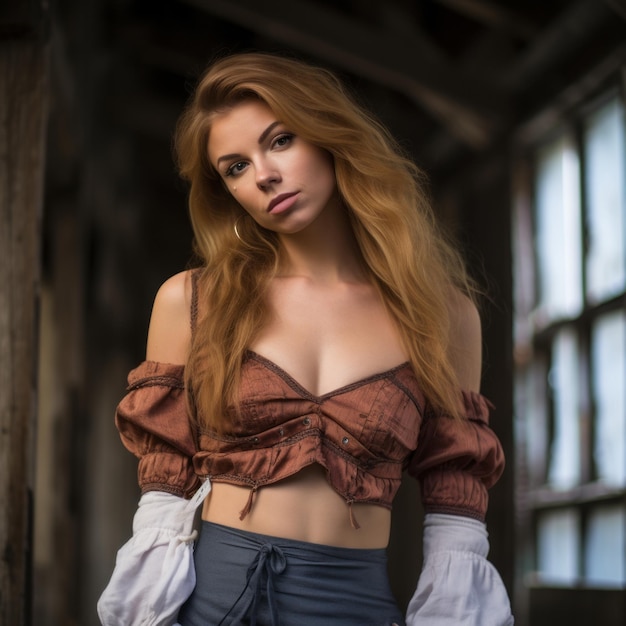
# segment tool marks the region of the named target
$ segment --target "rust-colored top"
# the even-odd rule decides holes
[[[116,423],[125,446],[139,458],[138,476],[142,492],[160,490],[190,498],[199,486],[201,477],[251,487],[250,499],[241,516],[247,514],[256,490],[293,474],[314,462],[326,468],[328,482],[348,503],[367,502],[390,508],[405,468],[420,481],[425,511],[459,514],[483,520],[487,506],[487,491],[500,477],[505,463],[501,445],[488,424],[490,404],[479,393],[463,392],[467,420],[462,422],[429,411],[414,373],[408,362],[321,396],[312,395],[272,361],[250,351],[243,362],[240,393],[241,417],[231,416],[225,433],[197,432],[187,413],[182,366],[145,361],[130,373],[128,392],[117,408]]]

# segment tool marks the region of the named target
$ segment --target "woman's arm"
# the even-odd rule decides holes
[[[182,364],[186,362],[189,352],[191,340],[191,301],[192,295],[191,274],[188,270],[177,274],[167,280],[158,291],[153,306],[149,328],[146,353],[146,360],[165,363]]]
[[[427,476],[427,501],[437,512],[428,513],[425,518],[423,544],[424,563],[417,588],[407,608],[406,626],[425,624],[433,626],[513,626],[513,619],[507,594],[498,572],[486,558],[489,548],[486,526],[480,519],[486,508],[486,487],[494,483],[502,469],[501,448],[487,425],[488,406],[479,394],[481,375],[482,345],[480,317],[474,304],[462,294],[456,294],[451,301],[449,359],[455,371],[465,403],[467,423],[459,423],[445,416],[432,417],[429,426],[431,441],[414,461],[413,472]],[[445,492],[450,496],[449,503],[440,495]]]
[[[482,340],[481,321],[477,308],[469,298],[456,291],[450,299],[449,315],[450,323],[448,356],[449,361],[455,372],[460,389],[468,391],[478,392],[480,388],[482,369]]]
[[[193,470],[191,459],[195,450],[195,438],[190,425],[184,388],[183,371],[191,340],[190,316],[191,294],[190,274],[184,271],[165,282],[155,298],[148,337],[147,360],[129,374],[129,390],[117,409],[116,421],[124,445],[140,459],[138,473],[142,494],[133,522],[133,536],[118,552],[114,572],[98,603],[98,613],[102,624],[106,626],[151,624],[155,626],[170,626],[175,623],[179,608],[191,593],[195,584],[192,544],[196,535],[193,526],[196,508],[211,487],[207,480],[198,490],[200,483]]]

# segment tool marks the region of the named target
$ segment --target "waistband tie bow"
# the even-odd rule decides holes
[[[239,597],[227,615],[221,623],[241,624],[247,616],[250,626],[256,626],[257,620],[258,607],[263,591],[264,583],[267,601],[270,612],[272,626],[280,626],[278,610],[275,594],[275,577],[283,573],[287,566],[287,560],[281,548],[270,543],[264,543],[257,553],[247,572],[246,585]],[[234,612],[229,622],[223,621]]]

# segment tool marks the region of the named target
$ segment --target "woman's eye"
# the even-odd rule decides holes
[[[292,134],[287,133],[277,136],[273,143],[273,147],[282,147],[286,146],[291,143],[294,137]]]
[[[243,162],[239,162],[235,163],[228,167],[226,171],[226,176],[235,176],[240,173],[244,170],[246,166],[246,162],[241,161]]]

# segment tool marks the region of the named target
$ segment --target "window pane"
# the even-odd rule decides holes
[[[538,526],[538,572],[541,582],[549,584],[572,584],[578,579],[579,571],[579,515],[577,510],[570,509],[545,513],[539,517]]]
[[[516,436],[519,444],[523,445],[525,456],[525,467],[530,485],[535,486],[544,484],[546,479],[548,440],[546,394],[547,367],[544,360],[536,360],[523,372],[518,374],[515,389],[516,414],[520,419],[516,426]]]
[[[603,506],[593,510],[588,520],[587,539],[585,549],[586,573],[585,578],[587,583],[592,585],[615,586],[626,585],[626,510],[619,506]]]
[[[576,333],[567,329],[558,333],[553,344],[552,366],[549,375],[549,382],[552,388],[554,417],[554,431],[551,448],[551,457],[549,471],[549,482],[555,489],[569,489],[578,482],[580,474],[580,437],[578,413],[578,396],[576,391],[579,387],[579,359]]]
[[[598,301],[623,291],[626,285],[626,160],[624,114],[621,104],[617,98],[590,118],[585,134],[586,161],[585,166],[587,197],[587,222],[589,247],[587,261],[587,292],[591,301]]]
[[[592,329],[592,370],[593,374],[592,385],[596,409],[595,444],[594,456],[598,477],[611,484],[622,485],[626,484],[626,316],[622,310],[598,318]]]
[[[538,271],[540,288],[539,305],[549,319],[578,314],[582,305],[582,290],[581,229],[579,186],[579,159],[569,140],[563,138],[540,152],[538,161],[536,211]]]

